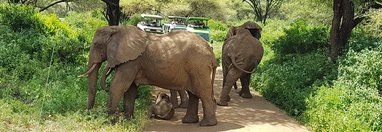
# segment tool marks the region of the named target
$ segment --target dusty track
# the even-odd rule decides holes
[[[181,123],[181,120],[185,114],[186,110],[180,108],[176,109],[175,117],[169,121],[153,119],[145,125],[144,131],[160,131],[183,132],[196,132],[219,131],[245,131],[268,132],[303,132],[308,131],[305,127],[299,124],[292,118],[286,115],[286,113],[282,111],[272,104],[264,99],[262,96],[252,90],[253,99],[247,99],[241,98],[238,94],[240,88],[240,84],[238,90],[232,89],[230,94],[231,98],[231,102],[229,102],[229,106],[221,107],[223,106],[217,106],[217,113],[218,125],[210,127],[200,127],[198,123],[192,124],[185,124]],[[217,73],[214,86],[215,97],[217,100],[221,92],[222,84],[222,72],[219,66]],[[199,119],[202,120],[202,110],[201,103],[199,103]],[[168,92],[168,90],[164,90],[159,88],[155,88],[154,93],[155,94],[159,91],[164,91]]]

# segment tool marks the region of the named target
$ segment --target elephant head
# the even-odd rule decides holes
[[[170,100],[170,97],[166,94],[161,92],[161,93],[158,94],[157,97],[155,104],[153,105],[151,109],[152,113],[153,116],[158,118],[167,120],[171,119],[174,115],[175,112],[172,104]]]
[[[248,21],[243,24],[244,25],[238,26],[241,28],[247,29],[252,35],[254,37],[258,39],[258,41],[261,37],[261,32],[262,28],[257,24],[254,22]],[[238,34],[238,27],[231,27],[228,32],[226,36],[226,38],[228,38],[234,35]]]
[[[142,31],[137,28],[132,26],[128,27],[109,26],[107,27],[103,27],[97,30],[93,39],[89,54],[88,69],[86,73],[81,76],[88,76],[88,109],[91,109],[94,105],[95,96],[96,92],[96,86],[98,78],[98,71],[102,63],[106,60],[109,61],[105,68],[108,70],[122,63],[135,59],[139,56],[144,52],[147,45],[146,42],[146,34]]]

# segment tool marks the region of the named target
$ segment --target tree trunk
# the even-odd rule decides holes
[[[332,61],[336,61],[337,57],[341,54],[343,49],[345,48],[348,41],[350,37],[352,30],[355,26],[356,25],[354,21],[354,11],[353,2],[350,0],[334,0],[333,7],[333,12],[334,12],[330,34],[330,41],[331,45],[330,54]]]
[[[119,3],[120,0],[103,0],[103,2],[105,2],[107,6],[106,13],[106,15],[105,16],[108,22],[109,26],[115,26],[119,25],[121,13]]]

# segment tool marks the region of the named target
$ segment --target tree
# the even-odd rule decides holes
[[[362,0],[358,1],[361,6],[355,8],[353,0],[334,0],[333,3],[333,14],[332,25],[330,31],[330,41],[331,45],[330,54],[332,61],[336,61],[337,57],[341,54],[341,51],[345,48],[348,41],[351,35],[352,29],[356,26],[364,19],[365,19],[365,16],[361,15],[355,17],[355,9],[360,9],[358,10],[359,14],[362,14],[368,11],[369,9],[374,8],[381,8],[381,6],[377,4],[376,0]]]
[[[257,21],[261,21],[264,25],[266,23],[267,17],[268,19],[271,12],[272,11],[277,10],[281,5],[283,1],[284,0],[265,0],[265,2],[264,4],[264,0],[263,1],[259,0],[244,0],[241,2],[245,2],[249,4],[253,10],[254,14],[255,14],[256,18]],[[261,6],[264,5],[265,4],[265,6]]]
[[[108,22],[109,26],[114,26],[119,25],[121,14],[121,12],[119,4],[120,0],[102,0],[105,4],[106,2],[107,8],[105,13],[104,11],[104,15],[106,19]]]

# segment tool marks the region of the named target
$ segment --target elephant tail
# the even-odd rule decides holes
[[[236,64],[235,56],[229,56],[231,59],[233,65],[235,65],[233,66],[237,68],[241,71],[245,72],[246,73],[254,73],[256,69],[256,67],[251,71],[249,71],[245,70],[238,66],[237,62]]]
[[[101,83],[102,90],[103,88],[107,93],[108,91],[108,89],[106,89],[106,80],[108,76],[111,72],[112,68],[108,67],[107,66],[102,76]]]

